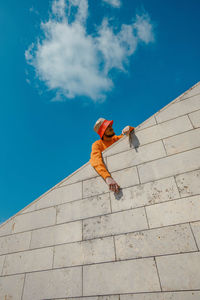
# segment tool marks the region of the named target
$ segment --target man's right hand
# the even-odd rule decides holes
[[[107,177],[105,180],[108,185],[110,190],[116,193],[118,193],[120,188],[120,187],[115,180],[111,177]]]

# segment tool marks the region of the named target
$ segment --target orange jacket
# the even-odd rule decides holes
[[[113,136],[110,141],[105,141],[101,139],[96,141],[92,144],[92,149],[90,162],[100,176],[105,180],[106,178],[111,176],[106,167],[103,161],[102,156],[102,152],[107,148],[120,139],[125,135],[122,134],[118,136],[116,135]],[[135,128],[130,126],[131,131]]]

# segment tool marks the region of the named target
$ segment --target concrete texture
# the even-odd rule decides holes
[[[121,187],[120,194],[111,193],[104,181],[91,166],[89,162],[66,178],[0,226],[0,299],[5,300],[70,300],[74,299],[81,300],[200,300],[200,132],[200,83],[198,83],[141,124],[131,134],[131,141],[125,136],[103,152],[103,158],[108,169]]]

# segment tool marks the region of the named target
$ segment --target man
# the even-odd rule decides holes
[[[110,121],[103,118],[99,118],[95,124],[94,127],[94,131],[98,133],[101,139],[96,141],[92,145],[92,149],[90,162],[91,164],[102,178],[105,180],[108,185],[110,190],[114,192],[118,193],[120,188],[116,181],[112,178],[105,165],[102,158],[102,151],[103,151],[121,138],[122,138],[124,134],[127,135],[133,130],[135,129],[133,128],[135,127],[127,126],[122,130],[122,134],[118,136],[115,133],[112,127],[113,122],[112,120]]]

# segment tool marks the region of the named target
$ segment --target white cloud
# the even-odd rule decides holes
[[[146,14],[145,14],[141,16],[137,15],[136,18],[136,22],[134,23],[134,27],[137,31],[137,34],[139,38],[140,39],[146,43],[146,44],[150,42],[154,41],[153,31],[152,28],[152,24],[151,24],[149,16]]]
[[[121,1],[119,0],[102,0],[105,2],[109,4],[114,7],[120,7],[121,5]]]
[[[110,72],[113,68],[125,71],[129,58],[137,48],[138,42],[143,41],[147,43],[151,41],[153,36],[150,20],[147,15],[143,16],[137,16],[135,23],[130,25],[122,24],[121,28],[116,34],[109,24],[108,20],[104,19],[100,27],[91,35],[87,34],[86,27],[86,23],[88,15],[88,0],[54,0],[52,4],[52,11],[48,22],[40,24],[44,35],[43,38],[36,43],[32,43],[25,53],[26,61],[33,66],[39,79],[45,83],[49,90],[54,90],[56,94],[52,101],[57,101],[65,97],[69,98],[73,98],[77,96],[87,96],[95,101],[105,99],[106,93],[112,89],[114,85],[110,77]],[[77,12],[75,16],[74,21],[70,23],[69,16],[73,7],[77,7]]]
[[[65,18],[65,13],[66,5],[65,0],[55,0],[52,4],[52,11],[53,15],[58,17],[59,18]]]
[[[105,19],[102,24],[99,30],[99,35],[97,38],[98,48],[102,53],[104,57],[105,69],[104,71],[107,73],[113,68],[117,68],[123,70],[124,70],[124,63],[126,63],[128,57],[133,53],[136,48],[137,44],[137,38],[133,34],[133,30],[132,25],[127,25],[123,24],[120,32],[114,35],[113,29],[109,25],[107,20]]]

